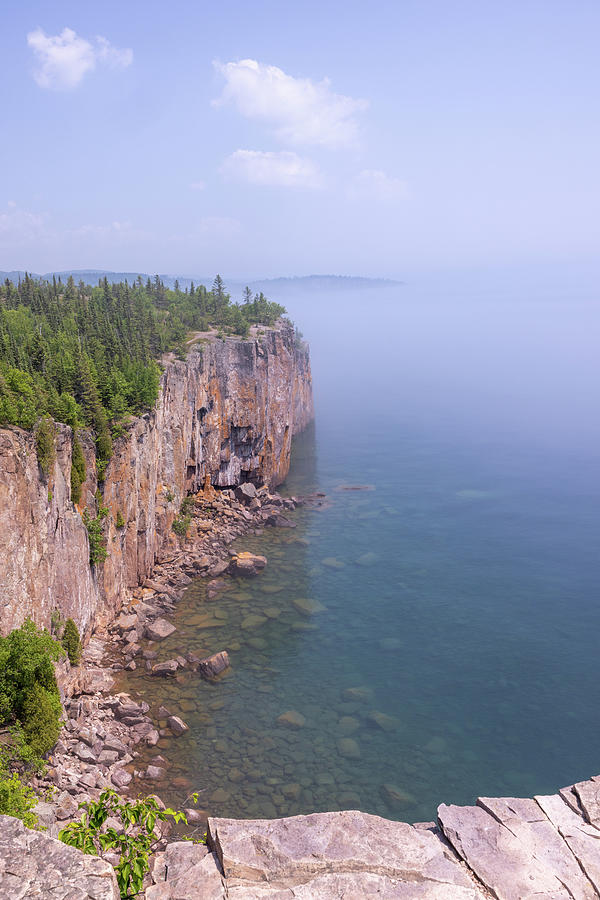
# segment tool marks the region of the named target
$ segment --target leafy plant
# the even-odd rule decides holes
[[[39,799],[33,789],[23,782],[16,772],[9,773],[5,760],[0,759],[0,814],[14,817],[20,819],[29,828],[35,828],[38,824],[38,818],[33,810]]]
[[[182,539],[186,538],[191,522],[191,515],[195,506],[195,500],[193,496],[186,496],[182,501],[178,515],[174,520],[171,527],[175,534]]]
[[[132,801],[125,801],[111,788],[101,793],[98,801],[89,801],[78,806],[84,811],[79,821],[71,823],[59,832],[59,839],[63,842],[76,847],[87,854],[102,856],[106,853],[118,853],[120,858],[115,868],[117,880],[122,898],[135,897],[143,888],[144,876],[149,867],[149,857],[157,846],[161,836],[155,832],[157,822],[170,820],[187,824],[185,813],[168,808],[161,811],[155,797],[149,797]],[[106,824],[109,818],[119,819],[123,827],[121,832]],[[192,796],[196,803],[198,795]]]
[[[173,502],[175,498],[173,494],[169,489],[165,494],[165,498],[168,503],[172,503]]]
[[[71,665],[75,666],[79,664],[81,655],[81,644],[80,635],[76,624],[72,618],[68,618],[65,624],[61,640],[62,645],[67,653]]]
[[[118,510],[117,513],[116,520],[115,524],[117,529],[121,529],[125,527],[125,521],[123,516],[120,510]]]
[[[50,416],[44,416],[40,421],[37,427],[35,436],[37,457],[40,468],[47,479],[56,458],[55,435],[55,428],[53,420]]]

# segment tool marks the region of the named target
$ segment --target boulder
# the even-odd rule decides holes
[[[273,527],[284,528],[295,528],[297,524],[286,517],[278,513],[270,515],[266,518],[265,525]]]
[[[235,490],[235,496],[238,501],[245,504],[249,504],[252,500],[256,498],[257,493],[255,485],[250,482],[245,482],[237,487]]]
[[[173,659],[165,662],[156,664],[152,668],[151,673],[153,676],[168,677],[175,675],[179,667],[177,661]]]
[[[160,618],[146,626],[145,634],[148,639],[154,641],[160,641],[168,637],[177,630],[174,625],[173,625],[165,619]]]
[[[189,730],[189,728],[183,721],[180,717],[176,716],[170,716],[167,721],[168,726],[175,736],[179,736],[183,734]]]
[[[236,575],[241,575],[252,576],[256,575],[266,567],[267,561],[266,557],[254,554],[247,551],[243,551],[233,556],[229,564],[228,569],[229,574]]]
[[[101,764],[111,765],[117,761],[119,757],[119,753],[114,750],[102,750],[98,756],[98,763]]]
[[[221,674],[224,670],[228,668],[230,664],[229,657],[227,651],[222,651],[199,661],[197,667],[197,671],[206,678],[213,678]]]
[[[137,626],[138,622],[138,618],[136,614],[132,614],[128,615],[123,613],[115,620],[114,627],[120,634],[124,634]]]
[[[114,770],[111,774],[111,780],[114,785],[118,788],[122,788],[126,786],[130,783],[132,779],[132,775],[124,769],[119,767]]]

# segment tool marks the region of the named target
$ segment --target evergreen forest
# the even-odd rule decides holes
[[[113,437],[120,433],[129,416],[150,408],[157,398],[161,355],[170,350],[185,359],[185,342],[191,332],[217,327],[220,335],[233,334],[246,337],[252,324],[273,325],[286,309],[246,287],[241,304],[232,301],[220,276],[216,277],[210,290],[201,285],[181,290],[177,282],[172,290],[167,288],[158,276],[154,280],[112,283],[103,278],[95,288],[69,277],[68,282],[36,280],[26,275],[17,285],[8,280],[0,288],[0,426],[8,424],[31,429],[42,424],[53,419],[75,428],[86,426],[94,430],[99,462],[109,460]]]

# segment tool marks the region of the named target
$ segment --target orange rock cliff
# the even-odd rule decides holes
[[[164,366],[157,403],[152,411],[133,420],[125,435],[116,440],[103,487],[103,505],[108,508],[105,531],[109,556],[103,564],[90,568],[87,531],[80,514],[86,506],[93,512],[97,479],[92,435],[79,432],[86,459],[86,478],[78,510],[70,500],[71,428],[57,424],[56,460],[47,480],[39,471],[33,434],[14,428],[0,429],[0,631],[5,634],[29,616],[40,625],[49,627],[53,610],[74,619],[83,635],[88,635],[95,624],[109,622],[120,607],[127,588],[134,587],[151,574],[153,566],[170,545],[172,523],[184,496],[201,488],[208,475],[213,485],[226,486],[246,481],[279,485],[289,470],[292,437],[313,419],[312,386],[308,348],[296,342],[292,326],[285,324],[266,331],[258,340],[213,340],[193,346],[185,362],[171,361]],[[117,513],[121,514],[124,526],[117,529]]]

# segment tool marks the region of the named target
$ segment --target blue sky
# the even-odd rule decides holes
[[[25,2],[3,11],[0,38],[3,133],[0,174],[0,269],[25,268],[35,271],[86,267],[248,277],[324,272],[401,277],[414,270],[589,263],[598,253],[600,190],[599,58],[600,6],[596,0],[393,2],[180,2]]]

